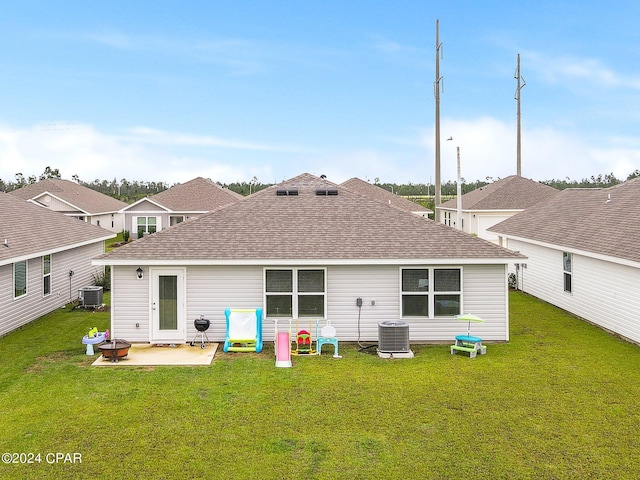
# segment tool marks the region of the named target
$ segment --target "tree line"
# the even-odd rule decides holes
[[[147,196],[154,195],[173,186],[163,181],[130,181],[124,178],[120,179],[104,180],[96,179],[90,182],[81,180],[76,174],[71,177],[77,183],[130,204]],[[584,178],[578,181],[567,178],[546,180],[539,182],[561,190],[568,188],[606,188],[640,176],[640,170],[636,170],[626,178],[622,180],[615,177],[613,173]],[[427,196],[434,195],[435,189],[433,184],[407,182],[406,184],[388,183],[383,183],[376,177],[373,184],[400,196]],[[15,181],[5,181],[0,178],[0,191],[8,192],[45,179],[61,179],[60,169],[53,169],[47,166],[42,174],[25,177],[22,173],[15,174]],[[225,184],[217,182],[219,185],[246,196],[268,187],[274,184],[261,182],[254,176],[251,181],[236,182]],[[462,177],[461,191],[464,194],[494,182],[501,178],[486,177],[485,179],[468,182]],[[441,185],[441,195],[446,196],[455,196],[457,192],[457,183],[453,181],[447,181]]]

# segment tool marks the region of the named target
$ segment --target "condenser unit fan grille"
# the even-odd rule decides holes
[[[379,334],[378,347],[379,352],[388,353],[406,353],[410,352],[409,332],[409,324],[402,321],[383,321],[379,323],[378,330]]]

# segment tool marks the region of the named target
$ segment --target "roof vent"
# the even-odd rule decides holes
[[[276,195],[279,196],[298,196],[298,189],[277,189],[276,191]]]
[[[321,196],[328,196],[326,195],[333,196],[337,196],[338,194],[338,189],[336,188],[333,187],[329,188],[320,188],[316,190],[316,195]]]

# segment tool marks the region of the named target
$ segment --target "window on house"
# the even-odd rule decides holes
[[[402,272],[402,308],[403,316],[416,316],[425,317],[429,316],[429,269],[404,269]]]
[[[140,238],[147,234],[155,233],[157,228],[157,217],[137,217],[137,227],[138,237]]]
[[[326,269],[266,269],[265,274],[265,295],[266,313],[268,317],[289,317],[293,318],[304,317],[324,317],[326,308]]]
[[[13,274],[14,294],[14,298],[17,298],[26,295],[27,291],[27,261],[21,261],[13,264]]]
[[[461,268],[411,268],[409,269],[401,269],[401,295],[402,317],[426,317],[453,316],[461,313],[461,300],[462,296],[461,281]]]
[[[572,254],[568,252],[563,252],[563,261],[564,291],[570,293],[572,292]]]
[[[170,226],[173,226],[183,222],[184,220],[184,216],[180,215],[181,216],[170,216]]]
[[[46,255],[42,257],[43,284],[43,296],[51,295],[51,255]]]

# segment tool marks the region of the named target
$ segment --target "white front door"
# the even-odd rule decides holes
[[[164,268],[162,269],[151,269],[152,284],[151,327],[151,343],[186,343],[185,269],[181,268]]]

